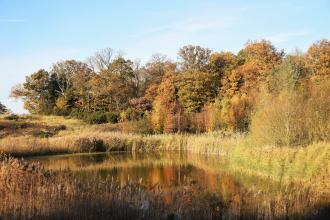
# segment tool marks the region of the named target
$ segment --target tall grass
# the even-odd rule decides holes
[[[47,138],[25,137],[11,137],[0,139],[0,150],[14,156],[33,156],[55,154],[94,152],[126,151],[143,152],[168,151],[185,151],[190,153],[219,155],[230,161],[232,169],[236,169],[245,170],[245,172],[271,178],[279,181],[302,180],[307,181],[313,179],[317,185],[325,182],[316,180],[329,179],[330,175],[330,144],[325,142],[321,142],[309,145],[305,147],[295,147],[297,148],[283,147],[279,148],[274,146],[259,147],[243,135],[238,135],[230,137],[224,137],[224,135],[219,133],[213,133],[197,135],[170,134],[156,135],[139,135],[108,132],[100,132],[82,131],[78,134],[69,134],[61,136]]]
[[[149,188],[141,182],[137,183],[128,181],[124,186],[115,180],[107,178],[102,180],[93,175],[83,181],[70,173],[53,173],[43,169],[37,164],[7,157],[2,155],[0,161],[0,218],[5,219],[122,219],[235,219],[241,218],[248,219],[310,219],[324,217],[328,214],[327,205],[319,194],[314,194],[302,187],[297,186],[273,195],[257,190],[241,188],[238,183],[224,176],[227,192],[225,196],[209,192],[187,178],[183,179],[180,186],[174,186],[167,188],[159,186]]]
[[[299,146],[292,148],[288,146],[278,147],[274,145],[265,145],[261,147],[259,142],[254,139],[242,134],[231,135],[221,132],[217,132],[201,134],[166,134],[152,135],[130,134],[108,131],[108,125],[88,125],[77,120],[65,119],[62,117],[49,117],[33,116],[33,118],[27,119],[31,123],[39,123],[56,126],[65,125],[67,129],[61,131],[54,136],[46,138],[35,137],[31,135],[9,136],[0,139],[0,151],[19,157],[47,155],[75,153],[101,152],[120,151],[145,152],[168,151],[182,151],[197,154],[210,154],[223,156],[223,158],[229,160],[231,165],[230,169],[235,170],[241,170],[247,173],[273,179],[277,181],[281,181],[290,182],[291,180],[298,181],[313,182],[313,187],[319,185],[320,189],[330,191],[328,181],[330,178],[330,144],[326,142],[313,143],[303,147]]]

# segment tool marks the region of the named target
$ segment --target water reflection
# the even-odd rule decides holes
[[[217,170],[217,172],[208,170],[197,166],[195,162],[202,161],[206,164],[213,164],[215,159],[219,163],[219,157],[209,157],[197,156],[192,158],[185,154],[143,154],[121,153],[115,153],[107,154],[104,153],[100,154],[77,155],[69,156],[62,156],[42,157],[30,159],[41,162],[45,168],[58,171],[69,169],[73,171],[79,176],[87,176],[92,173],[104,178],[111,178],[119,181],[123,186],[129,182],[142,182],[151,187],[157,185],[169,187],[172,186],[180,186],[182,181],[189,181],[193,184],[197,184],[212,191],[224,188],[227,190],[233,186],[239,185],[238,182],[226,175],[225,163],[222,163],[222,168]]]
[[[110,178],[120,181],[123,186],[128,182],[137,182],[147,184],[150,188],[156,185],[165,186],[179,186],[183,180],[200,185],[204,188],[211,190],[221,190],[222,192],[233,191],[240,187],[251,188],[255,188],[274,191],[280,191],[282,186],[270,180],[257,178],[258,177],[245,175],[241,173],[234,173],[228,169],[229,163],[227,160],[218,156],[209,156],[192,154],[162,153],[153,153],[143,154],[119,152],[120,153],[106,153],[84,154],[56,156],[30,158],[29,160],[40,162],[45,168],[56,171],[71,170],[78,176],[87,178],[90,175],[97,175],[103,178]]]
[[[316,217],[323,216],[327,216],[330,212],[323,212],[329,207],[329,199],[321,195],[317,195],[310,193],[309,189],[302,185],[295,183],[284,185],[282,183],[274,182],[268,179],[264,179],[238,172],[229,171],[229,162],[220,157],[215,157],[190,154],[178,154],[160,153],[146,154],[124,153],[115,153],[103,154],[94,154],[63,156],[57,156],[33,158],[29,160],[41,162],[47,169],[58,171],[69,169],[73,171],[76,176],[82,179],[97,175],[101,179],[112,179],[119,182],[120,186],[123,187],[131,183],[143,185],[152,192],[161,194],[165,203],[170,204],[174,203],[179,199],[175,199],[178,192],[187,191],[193,195],[199,195],[203,200],[210,195],[210,205],[219,200],[234,216],[246,216],[266,218],[281,217],[285,218],[310,217],[310,213],[316,213]],[[188,195],[187,202],[190,199]]]

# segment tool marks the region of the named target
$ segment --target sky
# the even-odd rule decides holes
[[[139,59],[144,63],[155,53],[167,54],[171,59],[176,59],[179,48],[189,44],[207,47],[215,51],[223,50],[237,52],[250,40],[268,39],[278,48],[284,49],[288,54],[298,48],[305,52],[311,44],[321,39],[330,39],[330,0],[275,0],[271,1],[259,0],[198,0],[96,0],[0,0],[0,102],[4,104],[15,113],[25,113],[22,102],[10,99],[9,94],[12,86],[24,82],[26,76],[41,68],[50,69],[52,65],[58,61],[69,59],[84,60],[98,51],[105,48],[112,48],[123,53],[126,57],[134,60]]]

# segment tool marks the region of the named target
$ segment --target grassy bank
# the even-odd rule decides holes
[[[61,117],[53,117],[30,116],[16,121],[10,121],[2,118],[0,122],[7,125],[11,123],[16,124],[20,123],[26,125],[20,127],[9,125],[9,128],[3,128],[2,131],[8,133],[0,139],[0,150],[4,153],[19,157],[75,153],[94,152],[127,151],[152,152],[157,151],[186,151],[190,153],[220,155],[230,160],[230,169],[276,180],[288,182],[293,180],[311,182],[321,190],[326,192],[330,192],[330,187],[329,183],[330,175],[330,143],[322,142],[313,144],[303,147],[290,147],[258,146],[258,144],[243,135],[227,135],[223,133],[212,133],[196,135],[182,134],[150,135],[128,134],[121,132],[113,125],[88,125],[78,120],[68,119]],[[15,132],[8,132],[8,129],[16,128]],[[50,133],[52,134],[47,136],[41,135]],[[54,129],[60,127],[64,129]]]

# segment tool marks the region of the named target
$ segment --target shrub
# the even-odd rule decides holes
[[[96,113],[91,113],[86,117],[86,121],[90,124],[100,124],[107,123],[107,117],[106,113],[100,112],[94,112]]]
[[[70,117],[71,117],[83,120],[84,118],[85,120],[86,114],[85,112],[81,112],[75,109],[76,110],[74,110],[70,113]]]
[[[118,123],[120,118],[119,114],[115,112],[82,112],[75,110],[71,112],[70,117],[72,117],[80,119],[85,121],[90,124],[94,124],[113,123]]]
[[[257,111],[253,117],[251,126],[252,136],[254,140],[261,144],[266,144],[278,146],[287,146],[306,145],[313,142],[326,141],[330,141],[330,80],[324,80],[323,82],[319,82],[316,84],[312,81],[302,86],[297,84],[285,85],[281,84],[281,90],[265,95],[262,99],[257,108]],[[282,70],[284,74],[293,74],[290,69],[286,72]],[[290,80],[285,80],[286,83],[291,83]]]
[[[309,90],[309,98],[304,102],[303,106],[306,112],[305,120],[309,133],[308,131],[309,138],[315,141],[330,141],[330,78],[329,80],[318,83],[314,83],[310,86]]]
[[[149,120],[146,118],[136,121],[134,121],[124,122],[120,124],[120,128],[122,132],[127,133],[134,133],[147,134],[151,134],[153,133],[153,129],[151,124]]]
[[[61,130],[65,130],[68,128],[64,125],[60,125],[58,127],[57,125],[54,129],[54,132],[63,131]]]
[[[51,137],[55,135],[55,133],[51,131],[47,131],[40,130],[36,131],[33,131],[32,136],[42,138],[47,138]]]
[[[9,115],[5,117],[4,118],[4,119],[8,120],[12,120],[17,121],[21,118],[19,116],[15,114],[10,114],[12,115]]]
[[[10,128],[15,130],[18,129],[27,128],[28,126],[28,124],[20,122],[16,122],[12,124],[11,123]]]
[[[230,99],[226,98],[224,98],[221,102],[221,111],[220,115],[222,126],[226,129],[230,131],[235,131],[244,132],[248,130],[250,122],[250,117],[252,110],[252,102],[251,98],[244,94],[241,95],[239,94],[235,95]]]
[[[298,101],[297,94],[292,94],[282,93],[277,96],[270,95],[269,99],[260,106],[259,105],[258,110],[254,116],[253,116],[251,128],[252,132],[252,136],[262,144],[267,144],[279,146],[290,146],[298,144],[302,144],[305,140],[307,129],[304,122],[304,115],[303,103]]]
[[[203,108],[203,112],[205,120],[205,125],[206,131],[210,132],[218,130],[222,129],[221,128],[221,104],[220,100],[216,99],[214,103],[211,103],[207,105]]]
[[[78,152],[104,152],[106,151],[106,147],[103,141],[103,140],[95,138],[80,138],[75,142],[75,146],[78,150]]]
[[[114,112],[108,112],[110,113],[106,113],[107,122],[110,123],[118,123],[120,119],[120,115],[118,113]]]

